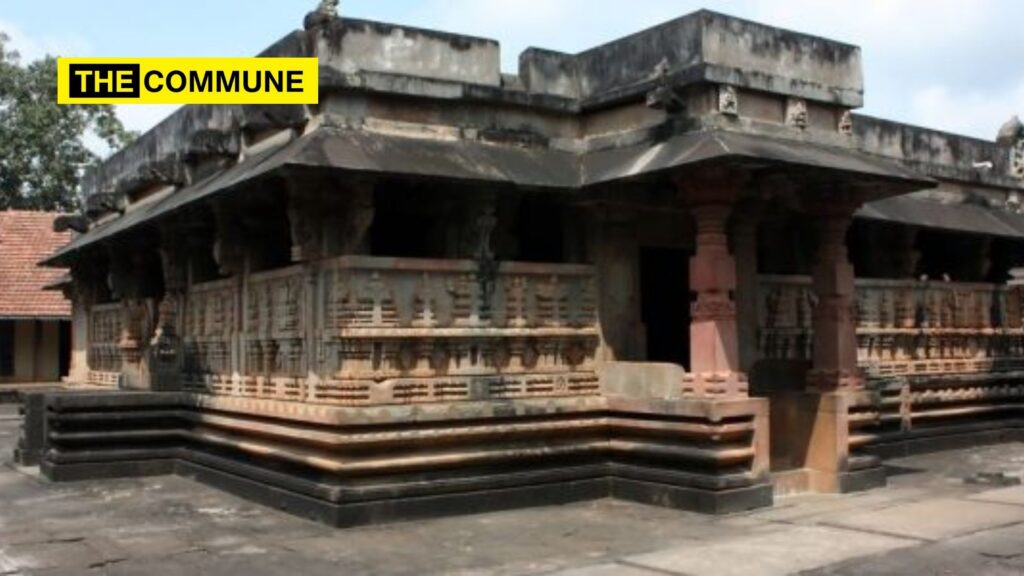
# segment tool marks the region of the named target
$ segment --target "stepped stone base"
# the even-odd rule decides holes
[[[713,514],[728,513],[772,505],[772,489],[765,473],[756,472],[756,434],[765,408],[759,399],[732,402],[615,400],[602,397],[535,402],[400,406],[352,409],[155,392],[63,393],[46,394],[27,407],[26,426],[43,427],[33,433],[46,436],[40,465],[43,475],[55,481],[179,474],[261,503],[336,526],[344,526],[563,503],[610,497]]]

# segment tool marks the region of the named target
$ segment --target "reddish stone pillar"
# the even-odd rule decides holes
[[[590,246],[595,258],[600,289],[601,345],[599,356],[603,361],[638,361],[644,359],[646,347],[646,332],[641,320],[639,262],[639,248],[637,239],[638,223],[635,213],[618,208],[599,205],[592,208],[592,220]]]
[[[812,368],[808,375],[808,388],[813,391],[827,392],[861,389],[864,384],[857,366],[857,353],[854,272],[852,264],[848,260],[845,237],[852,218],[852,211],[830,211],[818,217],[819,249],[813,271],[813,290],[817,298],[813,314],[813,332],[814,336]]]
[[[697,295],[691,307],[690,347],[690,369],[684,381],[684,394],[707,397],[746,397],[748,390],[747,378],[740,368],[736,307],[732,297],[736,287],[736,263],[729,251],[727,234],[729,218],[743,182],[735,176],[723,170],[704,174],[691,178],[681,178],[678,183],[683,198],[690,206],[696,226],[695,255],[690,259],[689,272],[690,289]]]
[[[812,365],[807,377],[807,390],[798,403],[795,437],[783,439],[791,443],[790,452],[803,454],[804,467],[807,472],[807,488],[818,492],[844,492],[869,488],[885,483],[884,471],[878,466],[850,470],[849,421],[850,407],[863,400],[857,392],[863,390],[863,379],[857,365],[854,269],[847,257],[846,236],[856,204],[833,198],[811,211],[818,225],[819,246],[813,272],[813,290],[817,299],[813,314],[813,350]]]

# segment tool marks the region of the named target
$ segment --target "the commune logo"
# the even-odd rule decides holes
[[[58,58],[58,103],[63,104],[152,103],[157,104],[313,104],[318,102],[318,62],[315,58],[118,58]]]
[[[70,98],[114,98],[119,99],[139,97],[139,74],[140,68],[138,64],[97,64],[75,63],[69,65],[71,81],[68,87]]]

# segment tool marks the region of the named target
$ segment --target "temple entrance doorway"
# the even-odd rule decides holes
[[[673,363],[688,369],[690,362],[690,307],[689,266],[690,252],[680,248],[644,247],[640,251],[641,316],[646,329],[646,361]]]

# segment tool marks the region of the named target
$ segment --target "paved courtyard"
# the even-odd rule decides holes
[[[9,462],[18,424],[13,406],[0,406],[0,569],[0,574],[144,574],[148,576],[214,574],[487,574],[638,575],[908,574],[923,575],[1024,574],[1024,486],[1004,488],[965,483],[963,479],[980,471],[1024,475],[1024,444],[1003,445],[898,460],[888,488],[851,496],[802,496],[781,499],[773,509],[718,518],[608,500],[581,504],[342,530],[337,530],[268,509],[177,477],[50,485],[30,470],[16,470]]]

